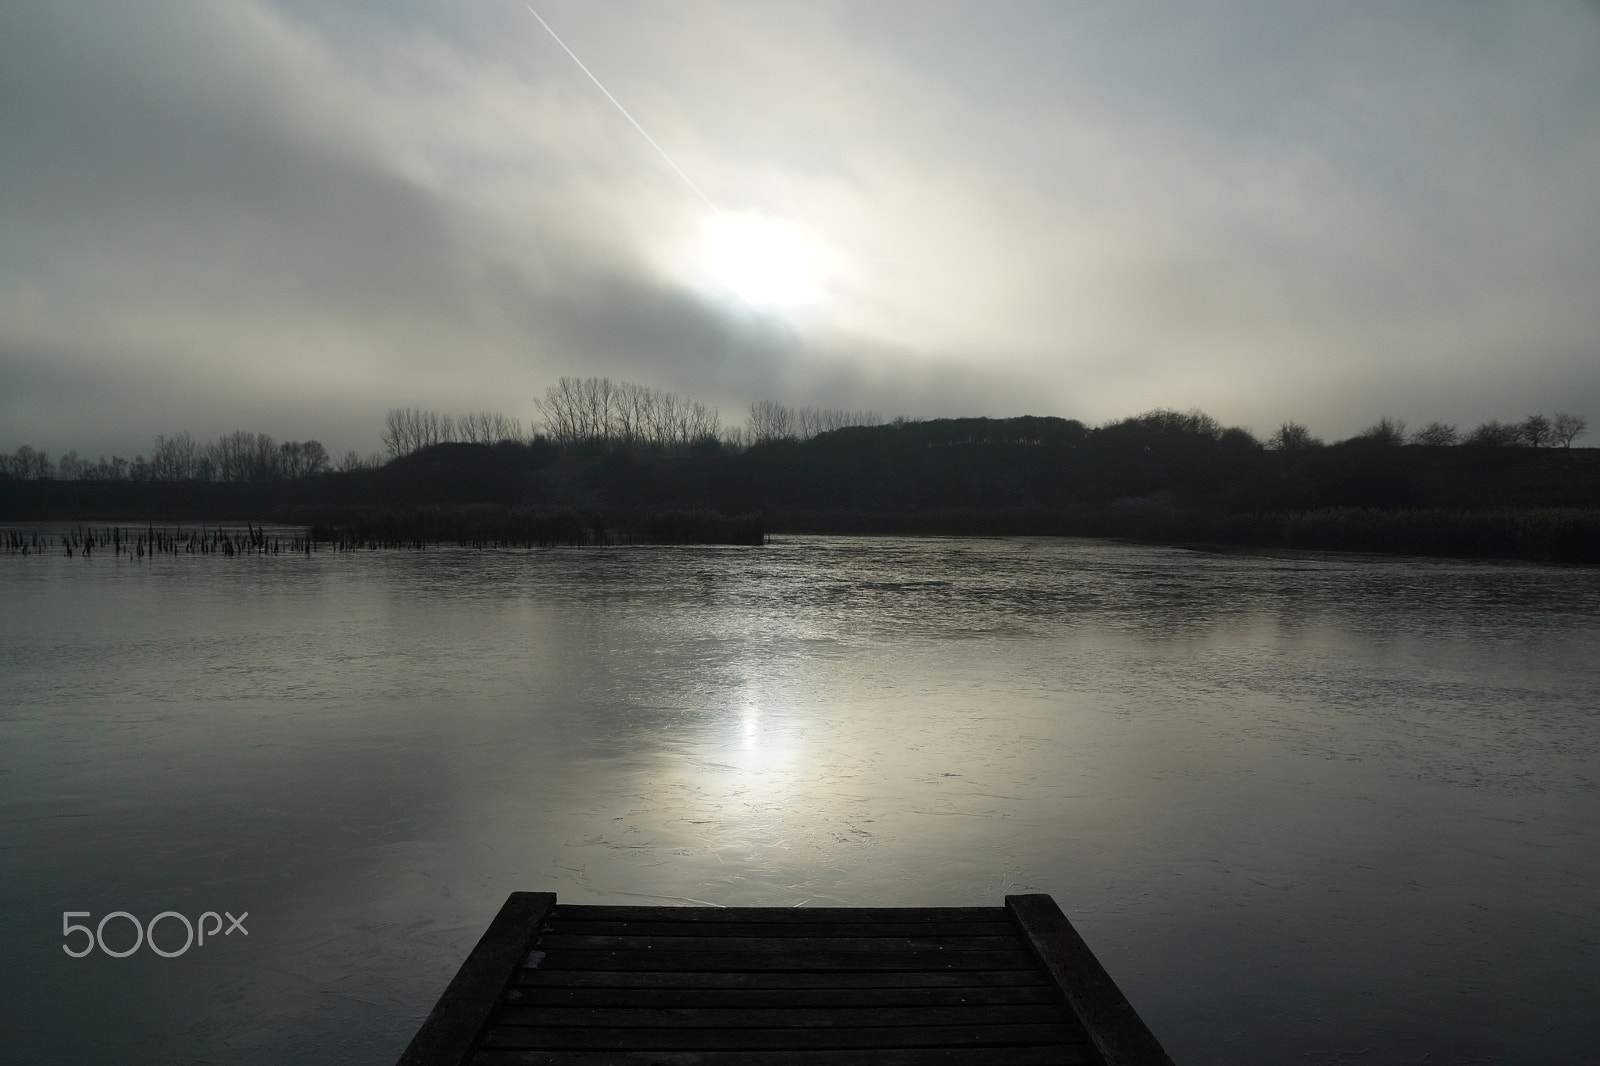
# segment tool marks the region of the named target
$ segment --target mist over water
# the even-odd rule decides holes
[[[17,1061],[392,1062],[510,890],[555,890],[567,902],[757,905],[993,905],[1007,892],[1050,891],[1178,1062],[1589,1061],[1600,1042],[1590,1006],[1600,979],[1600,784],[1600,570],[1345,556],[1213,554],[1087,541],[792,538],[762,547],[389,552],[246,558],[0,557],[0,1022]],[[249,911],[248,936],[219,937],[176,958],[64,954],[62,911],[184,913]]]

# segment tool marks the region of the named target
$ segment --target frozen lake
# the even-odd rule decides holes
[[[755,905],[996,905],[1006,892],[1051,892],[1178,1063],[1592,1062],[1600,1053],[1600,783],[1600,571],[1414,559],[1201,553],[1084,540],[790,538],[761,547],[386,552],[257,558],[0,556],[0,1015],[10,1062],[391,1063],[510,890],[555,890],[565,902]],[[66,913],[154,915],[249,914],[238,930],[166,959],[145,946],[121,959],[62,931]],[[113,952],[133,944],[132,924],[117,917],[102,932]],[[160,946],[181,947],[184,927],[171,917],[156,930]]]

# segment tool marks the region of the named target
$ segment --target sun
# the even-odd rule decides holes
[[[783,221],[756,216],[721,214],[707,223],[704,236],[706,265],[716,283],[752,305],[793,305],[811,302],[820,295],[821,250],[796,227]]]

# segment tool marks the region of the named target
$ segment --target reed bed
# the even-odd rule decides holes
[[[388,550],[425,551],[431,546],[452,545],[484,550],[658,544],[716,544],[761,545],[766,539],[760,515],[726,516],[710,511],[675,511],[619,514],[581,513],[572,510],[508,511],[465,509],[430,509],[417,511],[355,510],[318,514],[295,530],[272,530],[247,522],[243,527],[218,524],[190,527],[81,525],[51,530],[0,530],[0,551],[19,556],[54,554],[91,559],[96,553],[139,559],[181,555],[255,556],[308,555],[321,551],[342,552]]]
[[[306,531],[284,533],[247,523],[243,528],[205,525],[190,528],[146,526],[138,527],[80,525],[56,530],[0,530],[0,550],[12,555],[48,554],[52,553],[91,558],[97,553],[141,559],[161,555],[218,555],[223,556],[309,554],[319,547]]]

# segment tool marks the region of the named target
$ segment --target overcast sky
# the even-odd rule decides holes
[[[1560,409],[1600,417],[1600,6],[1581,2],[932,3],[541,0],[537,11],[662,150],[658,152],[519,1],[222,0],[85,4],[27,0],[0,6],[0,446],[134,454],[160,433],[247,430],[371,451],[387,408],[494,409],[532,421],[532,400],[560,375],[611,375],[716,404],[733,424],[756,399],[878,410],[889,416],[1054,414],[1095,423],[1160,406],[1199,409],[1264,434],[1290,418],[1331,439],[1351,435],[1381,415],[1471,424]],[[730,262],[718,249],[731,232],[754,242]],[[743,273],[778,279],[752,303]]]

